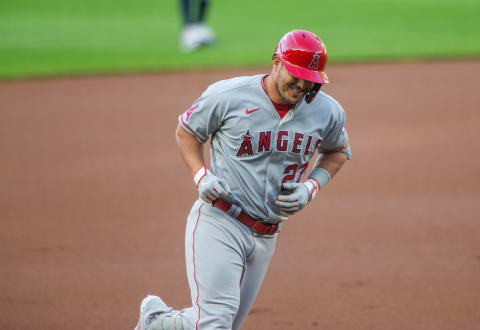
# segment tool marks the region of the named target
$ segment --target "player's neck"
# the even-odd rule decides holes
[[[281,97],[276,88],[274,78],[271,74],[266,76],[263,79],[263,83],[264,89],[267,95],[270,99],[270,100],[276,104],[284,104],[282,97]]]
[[[270,78],[270,82],[272,82],[273,80],[270,75],[263,78],[262,86],[265,92],[269,98],[272,104],[276,110],[282,120],[287,113],[293,106],[292,104],[286,104],[282,102],[281,103],[277,102],[273,99],[272,100],[271,94],[269,94],[267,85],[269,82],[267,79]],[[276,90],[275,86],[273,84],[273,91],[278,93]],[[280,96],[279,99],[283,101]]]

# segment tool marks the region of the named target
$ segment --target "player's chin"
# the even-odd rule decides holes
[[[290,104],[294,104],[298,103],[304,96],[306,94],[302,92],[300,93],[295,92],[290,95],[289,99],[288,99]]]

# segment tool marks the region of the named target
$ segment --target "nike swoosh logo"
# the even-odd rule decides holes
[[[257,108],[249,110],[248,107],[245,111],[246,114],[250,114],[260,109],[261,108]]]

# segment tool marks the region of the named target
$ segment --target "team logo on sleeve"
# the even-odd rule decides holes
[[[319,61],[320,55],[316,54],[314,54],[311,62],[308,67],[310,69],[314,70],[318,70],[319,66]]]
[[[186,120],[188,121],[190,117],[191,114],[197,109],[199,105],[198,104],[194,106],[193,106],[188,110],[186,112]]]

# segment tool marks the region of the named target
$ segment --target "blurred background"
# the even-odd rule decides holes
[[[215,47],[206,48],[199,52],[185,54],[180,51],[179,42],[182,26],[181,1],[169,0],[94,0],[73,1],[43,0],[1,0],[0,5],[0,78],[87,73],[157,71],[225,67],[237,67],[267,65],[277,41],[287,31],[301,28],[316,32],[326,42],[331,62],[473,57],[480,55],[480,2],[473,0],[373,0],[317,1],[299,0],[294,2],[285,0],[269,1],[248,0],[238,1],[211,1],[204,18],[216,34]]]
[[[146,293],[158,294],[176,309],[190,305],[183,250],[185,219],[197,194],[191,178],[176,149],[174,134],[178,117],[212,82],[234,76],[269,73],[274,49],[281,35],[292,29],[307,29],[317,34],[327,45],[329,60],[327,70],[331,83],[321,88],[345,107],[353,158],[308,208],[289,219],[282,232],[265,282],[243,329],[268,330],[480,330],[480,162],[478,128],[480,124],[480,0],[352,0],[336,1],[278,0],[211,0],[202,21],[192,20],[195,29],[187,29],[181,0],[0,0],[0,329],[132,329],[137,322],[139,304]],[[188,44],[183,39],[203,29],[208,38]],[[198,15],[201,0],[192,0]]]

